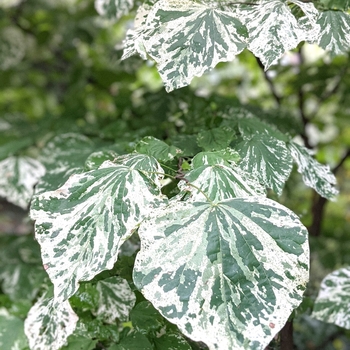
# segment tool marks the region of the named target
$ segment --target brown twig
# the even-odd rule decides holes
[[[310,235],[316,237],[320,236],[321,232],[322,223],[324,215],[325,207],[328,202],[328,200],[315,192],[312,203],[311,211],[312,217],[312,222],[308,229]],[[350,149],[347,150],[336,166],[331,170],[335,176],[336,174],[342,166],[346,160],[346,159],[350,157]]]
[[[293,321],[287,321],[286,323],[279,333],[280,337],[280,350],[292,350],[294,349],[293,334]]]

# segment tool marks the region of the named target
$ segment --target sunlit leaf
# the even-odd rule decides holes
[[[334,186],[336,183],[336,179],[334,175],[331,171],[329,167],[321,164],[315,160],[312,156],[312,152],[306,148],[297,144],[293,142],[288,143],[288,147],[294,160],[298,166],[298,172],[302,174],[302,177],[305,184],[313,189],[322,196],[328,199],[332,200],[338,194],[338,190]]]
[[[184,334],[194,340],[203,341],[212,349],[222,350],[233,349],[264,349],[275,335],[284,325],[293,309],[299,305],[308,280],[308,268],[309,254],[306,229],[301,223],[295,214],[279,204],[263,197],[248,197],[223,201],[216,205],[202,202],[174,203],[165,209],[156,217],[145,221],[140,225],[139,232],[142,245],[135,262],[134,281],[143,294],[168,320],[177,325]]]
[[[148,31],[143,36],[143,42],[147,52],[157,63],[158,70],[168,92],[174,89],[188,85],[195,76],[200,76],[205,72],[214,67],[220,62],[230,61],[246,47],[247,35],[246,28],[234,14],[216,9],[209,5],[200,4],[189,0],[178,1],[174,0],[160,0],[151,10],[147,18]]]
[[[129,318],[129,314],[135,303],[136,299],[135,295],[130,288],[128,282],[124,279],[117,276],[114,276],[107,279],[99,281],[96,287],[99,294],[99,302],[97,310],[93,311],[93,314],[97,316],[107,323],[113,323],[117,317],[121,321],[127,321]]]
[[[350,315],[349,311],[350,301],[350,267],[345,267],[328,274],[323,280],[320,287],[320,290],[315,302],[313,311],[311,316],[317,319],[325,322],[332,323],[345,328],[350,329]]]
[[[76,326],[79,317],[73,311],[68,301],[57,303],[51,298],[47,298],[45,295],[36,302],[29,312],[24,325],[24,329],[31,349],[40,350],[58,350],[66,344],[68,336],[72,334]]]
[[[117,259],[118,252],[121,245],[127,238],[131,236],[137,225],[151,210],[161,202],[159,177],[162,171],[155,159],[144,155],[129,155],[121,158],[123,165],[105,161],[99,169],[71,176],[63,186],[55,191],[42,193],[34,198],[31,210],[31,217],[36,220],[36,237],[41,246],[43,263],[55,287],[55,297],[61,300],[65,300],[74,294],[78,287],[78,282],[90,280],[101,271],[112,268]]]
[[[292,159],[285,142],[264,134],[258,134],[248,139],[243,139],[235,148],[241,157],[241,161],[239,165],[242,169],[249,173],[257,179],[267,187],[272,189],[279,195],[281,194],[285,183],[291,173],[292,167]]]
[[[321,11],[317,23],[320,25],[321,29],[320,35],[318,41],[318,45],[324,49],[328,51],[334,56],[340,54],[344,54],[348,52],[350,48],[350,15],[346,13],[339,11]]]
[[[39,180],[45,173],[45,167],[37,160],[27,157],[10,157],[0,161],[0,196],[6,198],[6,200],[25,209],[28,207],[34,191],[34,187]]]

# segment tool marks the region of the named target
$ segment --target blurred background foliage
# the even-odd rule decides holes
[[[319,161],[330,165],[336,174],[340,193],[337,201],[329,203],[304,186],[298,174],[294,171],[281,197],[271,196],[297,213],[310,231],[311,265],[311,279],[305,301],[296,313],[294,338],[298,349],[350,349],[350,333],[334,326],[308,318],[321,280],[328,273],[340,267],[350,265],[350,121],[350,69],[349,54],[333,58],[322,50],[312,45],[302,45],[296,50],[285,54],[279,64],[264,72],[260,62],[246,50],[231,63],[220,63],[214,70],[199,78],[195,78],[191,86],[166,94],[153,62],[134,57],[120,62],[125,31],[132,25],[133,14],[121,18],[118,22],[99,16],[92,0],[0,0],[0,160],[12,154],[36,156],[52,136],[67,132],[82,133],[99,143],[108,145],[116,142],[127,152],[140,137],[151,135],[175,144],[183,141],[180,134],[198,133],[202,127],[215,127],[224,111],[244,104],[262,118],[304,142],[306,146],[314,150]],[[46,277],[38,273],[35,278],[21,278],[17,286],[6,283],[1,276],[7,265],[23,264],[36,270],[39,264],[37,247],[33,247],[34,258],[28,262],[28,255],[21,255],[21,250],[9,255],[8,250],[15,239],[20,239],[19,246],[32,247],[32,226],[25,212],[2,200],[0,207],[0,280],[2,284],[0,296],[0,308],[6,308],[10,314],[23,319],[37,293],[37,287]],[[28,292],[19,291],[24,287]]]

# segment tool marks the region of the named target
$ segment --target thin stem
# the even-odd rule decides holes
[[[281,329],[280,334],[280,350],[292,350],[294,349],[293,334],[293,321],[287,321],[283,328]]]
[[[165,173],[151,171],[141,170],[143,173],[154,174],[168,177],[174,180],[178,180],[179,179],[175,176],[170,175]],[[188,185],[192,187],[205,196],[205,197],[209,203],[213,204],[213,202],[205,192],[198,187],[189,182],[186,182]]]
[[[328,202],[328,200],[315,192],[312,203],[311,211],[312,215],[312,222],[308,229],[310,235],[316,237],[320,236],[321,232],[322,221],[323,221],[325,207]],[[334,167],[332,171],[334,175],[338,172],[346,160],[346,159],[350,157],[350,149],[347,150],[336,166]]]

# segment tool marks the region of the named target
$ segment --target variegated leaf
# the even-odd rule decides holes
[[[321,164],[315,160],[312,156],[312,152],[306,148],[297,144],[293,142],[287,144],[292,156],[294,160],[298,166],[298,172],[302,174],[303,182],[308,186],[312,188],[323,197],[332,200],[338,194],[338,190],[334,187],[336,183],[336,179],[334,175],[331,171],[329,167]]]
[[[53,298],[48,298],[44,296],[38,300],[30,310],[24,324],[24,330],[29,342],[30,349],[34,350],[58,350],[65,345],[68,337],[70,335],[74,332],[79,317],[73,311],[68,301],[57,303],[56,304]]]
[[[245,139],[238,144],[235,148],[238,152],[242,159],[239,165],[242,169],[249,173],[256,178],[267,187],[272,189],[279,195],[281,194],[286,181],[290,175],[292,168],[292,159],[285,142],[269,136],[265,133],[260,135],[255,135],[249,139]]]
[[[216,202],[231,198],[253,196],[265,196],[265,188],[255,179],[249,174],[237,167],[232,167],[232,168],[220,164],[216,165],[204,165],[189,172],[185,175],[186,181],[180,184],[180,188],[191,193],[190,201],[198,201],[205,200],[206,196],[212,201]],[[187,182],[191,183],[188,186]]]
[[[196,168],[200,167],[204,165],[215,165],[220,164],[228,166],[237,163],[240,159],[239,153],[230,148],[226,148],[219,151],[200,152],[195,155],[192,160],[192,168]]]
[[[47,277],[45,272],[41,265],[40,249],[38,244],[31,235],[27,235],[18,237],[12,236],[13,237],[0,236],[0,281],[1,291],[9,296],[10,299],[14,301],[21,300],[34,300],[44,281]]]
[[[331,273],[325,277],[321,284],[320,291],[315,302],[313,312],[311,316],[322,321],[335,324],[350,330],[350,315],[349,311],[350,303],[350,267],[345,268],[342,268]]]
[[[39,194],[47,191],[56,189],[64,184],[72,174],[80,173],[84,170],[85,160],[95,149],[93,142],[83,135],[72,133],[68,133],[66,134],[58,135],[56,136],[46,144],[39,159],[43,163],[46,168],[46,173],[39,182],[35,189],[35,194]]]
[[[7,350],[20,350],[28,348],[28,344],[27,340],[25,336],[23,326],[24,328],[23,320],[8,313],[8,311],[4,308],[0,308],[0,349]]]
[[[147,34],[150,29],[146,25],[147,18],[150,11],[151,10],[151,6],[144,4],[138,8],[134,21],[134,28],[127,31],[126,38],[124,41],[124,46],[123,55],[121,59],[123,60],[128,58],[135,54],[139,54],[143,59],[147,60],[147,54],[143,42],[143,36]]]
[[[134,1],[132,0],[95,0],[95,7],[97,12],[102,16],[113,19],[118,19],[122,17],[124,15],[128,14],[130,10],[134,5]]]
[[[0,161],[0,196],[5,198],[10,202],[23,208],[23,209],[27,209],[34,192],[34,187],[39,180],[45,173],[45,167],[37,160],[27,157],[10,157]]]
[[[334,56],[338,54],[344,54],[348,52],[350,48],[350,14],[339,11],[321,11],[317,23],[320,25],[321,29],[318,41],[318,45],[324,49],[328,51]]]
[[[59,189],[36,196],[32,203],[31,216],[36,222],[35,227],[37,239],[41,246],[43,263],[55,287],[55,297],[59,300],[65,300],[74,294],[77,290],[79,281],[88,281],[101,271],[112,268],[117,259],[118,252],[121,245],[133,232],[140,221],[156,206],[162,201],[159,179],[163,171],[155,159],[144,155],[129,155],[118,159],[123,165],[105,161],[99,169],[71,176],[67,182]]]
[[[214,205],[202,202],[174,203],[162,211],[160,215],[144,222],[140,226],[141,250],[137,255],[134,270],[134,282],[144,295],[168,320],[177,325],[184,334],[194,340],[205,342],[211,350],[244,349],[264,349],[275,335],[284,325],[293,309],[300,304],[308,279],[309,252],[307,238],[307,231],[294,213],[274,201],[261,197],[247,197],[226,200]]]
[[[216,66],[220,62],[230,61],[246,47],[247,32],[245,27],[234,13],[218,10],[211,6],[200,4],[190,0],[160,0],[151,10],[147,18],[147,26],[150,30],[143,35],[143,42],[147,52],[157,63],[158,70],[168,92],[181,87],[188,85],[195,76],[200,76],[205,72]]]
[[[318,32],[318,27],[316,23],[318,12],[312,3],[306,4],[301,1],[296,0],[292,2],[302,7],[309,25],[308,31],[305,31],[305,19],[301,23],[296,19],[285,1],[281,0],[263,0],[259,6],[252,6],[243,12],[243,17],[249,32],[249,41],[248,48],[255,56],[259,57],[266,69],[279,60],[285,52],[296,47],[301,41],[315,38]],[[313,35],[309,32],[315,31]]]
[[[136,299],[135,295],[130,288],[128,282],[124,279],[118,276],[114,276],[107,279],[99,281],[96,287],[99,294],[99,302],[97,310],[93,311],[93,314],[101,319],[105,322],[110,324],[114,323],[117,317],[120,321],[127,321],[129,318],[129,314],[131,310],[135,304]]]

